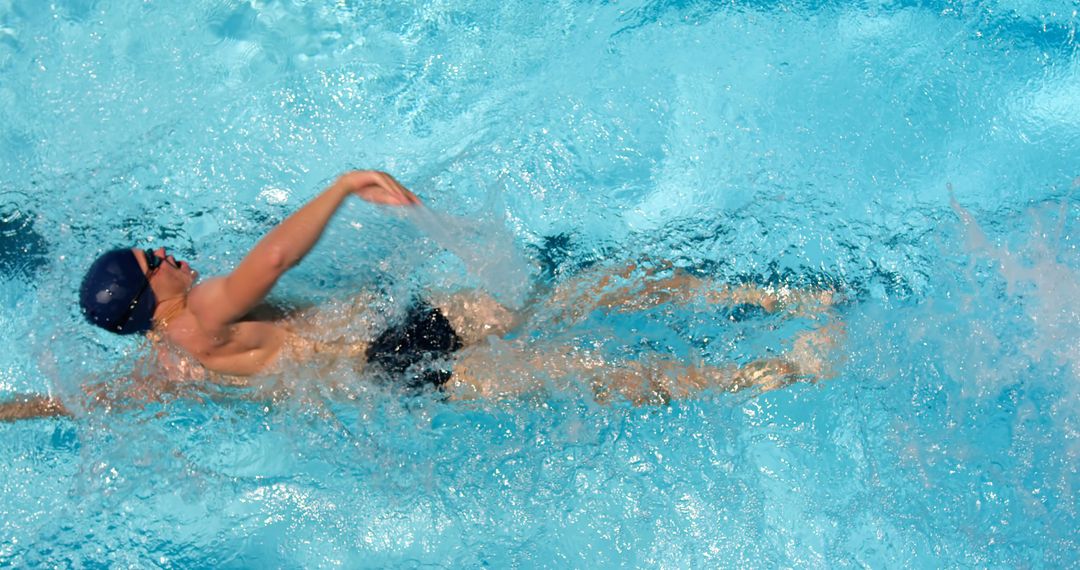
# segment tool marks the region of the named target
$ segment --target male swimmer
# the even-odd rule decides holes
[[[273,371],[285,361],[302,361],[312,358],[349,358],[356,365],[395,379],[412,388],[431,386],[452,398],[497,397],[524,393],[561,379],[585,380],[601,401],[620,396],[638,404],[661,403],[711,389],[776,388],[798,378],[822,375],[822,359],[840,330],[836,322],[797,339],[791,352],[783,358],[765,359],[742,366],[689,365],[661,357],[630,363],[609,362],[569,346],[542,348],[487,339],[506,335],[522,322],[523,316],[498,304],[491,296],[475,291],[414,300],[403,321],[391,326],[367,344],[337,344],[309,340],[299,333],[295,323],[258,317],[258,310],[280,277],[304,258],[317,243],[335,213],[351,194],[373,204],[397,207],[422,207],[420,199],[388,174],[369,170],[347,173],[264,236],[230,274],[199,282],[196,271],[164,250],[118,249],[103,254],[89,267],[79,291],[82,311],[89,323],[119,335],[148,335],[174,382],[193,377],[235,385],[252,376]],[[663,302],[686,302],[697,296],[710,303],[758,304],[772,313],[783,303],[793,310],[827,310],[831,304],[830,293],[776,292],[750,286],[712,286],[703,280],[677,271],[668,277],[633,281],[634,265],[624,270],[564,283],[542,304],[572,321],[599,307],[641,309]],[[0,404],[0,421],[68,413],[56,399],[30,396]],[[185,366],[166,356],[180,351]]]

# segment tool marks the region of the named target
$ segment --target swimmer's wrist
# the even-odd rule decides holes
[[[338,187],[346,194],[357,194],[357,192],[366,186],[378,183],[378,172],[367,170],[355,170],[341,174],[335,181],[334,186]]]
[[[353,189],[351,184],[342,178],[338,178],[333,185],[328,188],[326,192],[335,196],[338,200],[343,201],[350,195],[354,194]]]

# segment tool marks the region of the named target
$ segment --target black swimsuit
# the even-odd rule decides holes
[[[411,306],[403,322],[389,328],[379,335],[367,349],[366,355],[369,366],[388,375],[402,378],[405,386],[414,389],[419,389],[429,385],[440,387],[450,379],[452,373],[444,367],[427,367],[417,370],[411,370],[415,365],[446,357],[463,346],[462,342],[443,313],[420,300]]]

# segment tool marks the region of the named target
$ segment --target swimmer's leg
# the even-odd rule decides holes
[[[540,348],[507,342],[491,342],[463,350],[455,361],[452,377],[445,388],[452,399],[498,398],[519,396],[542,389],[571,390],[587,387],[601,403],[622,399],[637,405],[660,405],[675,400],[694,398],[707,391],[776,390],[797,381],[817,381],[830,377],[830,354],[843,336],[842,323],[835,322],[797,337],[792,349],[780,357],[757,360],[742,366],[731,365],[721,366],[693,363],[657,356],[636,361],[615,363],[569,346]]]
[[[836,354],[836,350],[846,337],[846,328],[843,321],[834,318],[824,326],[798,334],[793,343],[792,349],[785,354],[784,358],[795,365],[801,374],[819,380],[831,378],[835,373],[833,366],[841,361],[841,357]]]
[[[602,307],[609,309],[620,308],[628,309],[637,298],[645,279],[653,275],[657,268],[643,267],[633,261],[622,266],[614,268],[605,267],[589,269],[571,279],[557,284],[547,289],[547,296],[534,298],[526,312],[531,316],[540,316],[543,320],[553,321],[556,326],[570,326],[581,321],[593,311]]]
[[[489,399],[519,396],[545,389],[560,391],[571,391],[580,377],[591,380],[602,374],[605,364],[602,360],[569,346],[551,346],[540,348],[533,345],[527,346],[519,342],[490,339],[486,342],[460,351],[454,361],[452,377],[443,388],[451,399],[467,400],[480,398]]]
[[[692,275],[677,267],[670,276],[658,277],[648,276],[638,290],[632,292],[632,296],[604,299],[611,306],[619,302],[621,310],[641,310],[668,303],[685,305],[699,300],[709,304],[731,306],[747,304],[758,306],[770,313],[780,312],[794,316],[811,317],[828,311],[835,304],[835,292],[827,290],[804,290],[782,287],[763,287],[752,284],[731,285],[718,283]]]
[[[720,391],[736,392],[747,389],[752,389],[762,392],[778,389],[800,380],[809,378],[795,363],[783,358],[772,358],[758,360],[742,366],[716,366],[657,359],[648,362],[623,364],[610,371],[602,381],[592,384],[598,401],[606,402],[616,397],[630,402],[635,405],[663,405],[675,400],[693,399],[705,393]]]
[[[737,391],[749,388],[755,388],[764,391],[780,388],[796,380],[799,376],[797,366],[783,359],[763,359],[741,366],[717,366],[701,364],[692,364],[664,358],[656,358],[641,362],[624,363],[610,370],[600,382],[595,382],[592,386],[598,401],[606,402],[618,397],[637,405],[655,405],[666,404],[674,400],[692,399],[710,391]]]
[[[756,305],[771,313],[781,311],[796,316],[815,316],[829,310],[835,302],[835,292],[790,289],[786,287],[762,287],[750,284],[736,285],[720,284],[690,274],[679,268],[672,269],[670,275],[656,275],[660,271],[671,269],[671,263],[663,263],[658,266],[641,266],[635,263],[629,263],[614,270],[592,271],[555,287],[550,298],[543,303],[548,312],[558,313],[560,322],[572,324],[581,320],[594,310],[601,308],[622,311],[638,311],[669,303],[684,304],[701,301],[711,304],[732,306],[743,304]]]
[[[521,315],[498,302],[494,297],[484,291],[472,289],[449,293],[429,293],[428,301],[443,314],[466,347],[475,345],[491,336],[503,337],[516,327],[523,320]]]
[[[736,391],[751,389],[763,392],[779,389],[797,381],[815,382],[830,378],[834,375],[833,365],[839,359],[833,354],[845,335],[843,321],[835,320],[824,326],[797,335],[791,349],[779,357],[759,359],[742,366],[717,366],[700,363],[690,363],[661,357],[647,358],[640,362],[623,363],[608,369],[599,384],[594,381],[593,388],[601,402],[616,394],[635,404],[659,404],[675,400],[692,398],[709,390]]]
[[[798,378],[798,368],[787,360],[777,359],[757,361],[742,367],[695,366],[668,360],[596,366],[587,361],[575,361],[574,357],[553,359],[549,356],[539,358],[546,361],[559,360],[558,364],[544,368],[535,368],[535,362],[505,358],[493,359],[486,352],[471,352],[455,362],[453,375],[444,388],[452,400],[493,399],[519,396],[547,388],[575,389],[574,377],[585,384],[601,404],[621,398],[635,405],[662,405],[674,400],[693,398],[708,390],[726,390],[735,391],[756,386],[763,390],[771,390],[785,386]]]
[[[0,422],[6,422],[29,419],[64,416],[68,418],[72,415],[58,399],[50,397],[31,395],[21,395],[5,402],[0,402]]]
[[[836,373],[833,367],[840,359],[833,353],[845,337],[846,331],[842,321],[834,320],[828,324],[813,330],[805,331],[797,335],[791,349],[778,358],[761,359],[734,370],[730,378],[730,385],[733,390],[754,387],[761,391],[769,391],[781,388],[795,381],[804,381],[815,382],[829,379]]]

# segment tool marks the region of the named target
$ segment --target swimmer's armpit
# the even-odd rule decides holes
[[[72,415],[58,399],[50,397],[34,395],[18,395],[7,401],[0,403],[0,422],[10,422],[20,420],[63,416],[68,418]]]

